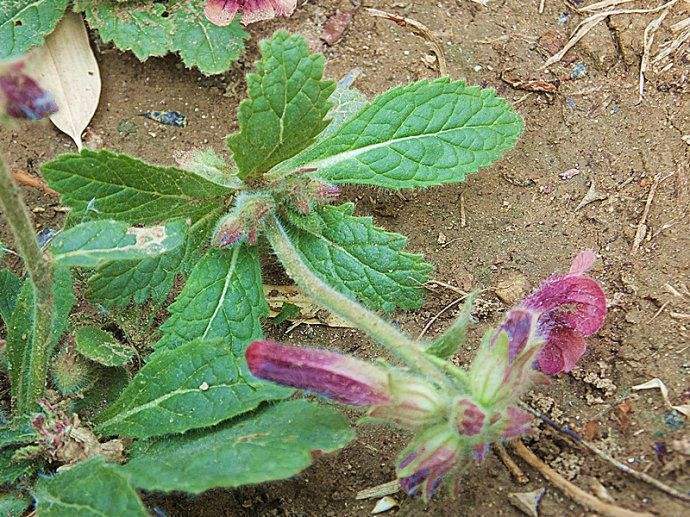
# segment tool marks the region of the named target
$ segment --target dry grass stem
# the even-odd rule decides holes
[[[495,452],[516,482],[521,485],[529,484],[529,479],[511,457],[502,444],[496,442],[493,446]]]
[[[386,12],[381,10],[370,8],[366,8],[367,12],[372,16],[387,19],[404,28],[409,28],[412,33],[420,37],[428,42],[432,45],[432,49],[437,58],[439,73],[440,76],[448,76],[447,62],[441,40],[425,25],[413,19]],[[478,1],[476,2],[485,5],[483,2]]]
[[[660,183],[671,176],[672,174],[663,177],[659,174],[657,174],[648,194],[643,213],[638,224],[633,244],[631,250],[632,253],[636,253],[639,249],[642,242],[646,235],[648,227],[646,223],[654,197]]]

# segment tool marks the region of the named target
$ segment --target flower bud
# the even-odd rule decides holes
[[[455,465],[459,455],[460,445],[459,437],[445,423],[429,429],[420,436],[402,455],[396,470],[401,486],[408,495],[413,495],[421,491],[424,500],[428,501],[439,487],[445,476]]]
[[[460,434],[466,436],[473,436],[478,434],[483,430],[485,419],[485,414],[474,402],[467,398],[462,398],[456,402],[456,424]]]
[[[357,406],[378,405],[388,403],[391,399],[388,372],[384,369],[344,355],[323,350],[287,346],[271,341],[256,341],[250,345],[246,351],[246,357],[251,373],[259,378],[293,387],[312,391],[342,403]]]
[[[505,439],[512,439],[528,432],[531,428],[532,416],[527,412],[512,406],[507,408],[505,417],[503,421],[505,427],[503,428],[502,437]]]
[[[243,241],[252,245],[256,244],[261,226],[266,218],[274,209],[274,203],[271,196],[263,194],[248,194],[242,193],[236,197],[235,205],[230,213],[219,220],[213,235],[212,242],[216,247],[228,247]]]
[[[312,183],[311,187],[313,191],[313,195],[314,201],[318,204],[329,204],[337,201],[341,193],[341,187],[316,180]]]

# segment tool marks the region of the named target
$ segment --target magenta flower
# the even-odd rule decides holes
[[[206,0],[204,11],[207,18],[216,25],[221,26],[226,26],[230,24],[238,12],[242,13],[242,24],[247,25],[258,21],[271,19],[277,16],[288,17],[293,13],[296,7],[296,0]]]
[[[52,95],[41,87],[36,81],[23,72],[23,63],[13,63],[0,72],[0,100],[4,105],[4,110],[9,117],[34,121],[47,117],[59,110]]]
[[[342,403],[357,406],[367,406],[387,403],[390,399],[388,384],[388,375],[386,370],[347,356],[328,351],[288,346],[267,340],[254,342],[246,349],[246,358],[250,370],[256,377],[293,387],[312,391]]]
[[[456,418],[458,430],[461,435],[472,436],[479,434],[483,429],[485,418],[485,413],[473,402],[467,398],[463,398],[457,402],[457,409],[458,413]]]
[[[317,349],[288,346],[271,341],[258,341],[251,344],[246,351],[246,358],[251,372],[254,376],[281,384],[314,392],[342,403],[357,406],[370,406],[367,415],[370,419],[392,422],[407,428],[413,428],[438,422],[443,416],[448,401],[435,388],[423,379],[392,369],[387,369],[337,353]]]
[[[596,259],[593,251],[583,251],[573,260],[569,274],[553,276],[542,283],[538,290],[524,300],[521,305],[525,308],[540,312],[537,331],[545,338],[545,344],[538,357],[537,362],[540,370],[551,375],[572,370],[576,363],[586,350],[585,338],[597,332],[603,324],[606,314],[606,297],[600,285],[593,279],[585,275]]]
[[[429,500],[438,489],[446,475],[455,467],[458,462],[460,451],[460,443],[456,435],[449,431],[447,426],[442,425],[432,428],[421,435],[414,445],[410,447],[403,453],[396,470],[400,485],[408,495],[421,494],[425,501]]]

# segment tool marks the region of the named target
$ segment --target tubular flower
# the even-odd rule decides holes
[[[606,314],[606,297],[600,285],[593,279],[585,275],[594,263],[595,253],[589,250],[582,252],[575,257],[568,274],[553,276],[542,283],[538,290],[524,300],[521,306],[541,313],[538,323],[538,332],[545,338],[545,344],[537,359],[539,370],[551,375],[572,370],[576,363],[586,350],[585,338],[597,332],[603,324]]]
[[[59,110],[52,95],[41,87],[35,80],[23,72],[24,63],[15,63],[0,68],[0,103],[4,104],[4,110],[7,115],[13,118],[30,120],[35,121],[49,116]]]
[[[220,26],[226,26],[230,24],[238,12],[242,13],[242,24],[247,25],[259,21],[271,19],[277,16],[288,17],[293,13],[296,7],[296,0],[207,0],[204,9],[206,17],[214,24]]]

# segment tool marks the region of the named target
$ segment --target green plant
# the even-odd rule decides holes
[[[285,478],[308,466],[311,450],[334,451],[354,438],[344,418],[333,410],[305,400],[286,401],[293,391],[255,378],[249,372],[244,356],[248,343],[263,337],[261,321],[267,314],[258,253],[263,237],[286,269],[316,302],[333,306],[294,272],[302,269],[345,301],[341,315],[352,320],[371,314],[355,300],[376,311],[419,307],[430,268],[420,255],[404,252],[405,237],[376,228],[370,218],[355,216],[353,204],[331,205],[340,196],[340,184],[361,184],[400,189],[455,183],[495,160],[514,145],[522,129],[522,120],[496,93],[447,79],[419,82],[395,88],[370,101],[351,87],[349,78],[337,84],[322,78],[324,58],[310,53],[303,38],[280,32],[261,44],[262,58],[247,79],[249,96],[238,108],[239,131],[226,139],[234,160],[227,162],[211,151],[194,151],[183,159],[181,168],[150,165],[128,156],[107,151],[63,155],[42,166],[43,175],[71,209],[65,228],[42,250],[37,247],[29,219],[5,169],[1,175],[11,195],[0,198],[29,276],[22,281],[8,272],[4,299],[15,300],[6,320],[8,368],[15,416],[0,429],[0,462],[11,474],[3,482],[30,481],[37,470],[66,464],[72,468],[37,483],[33,491],[40,513],[63,514],[68,506],[87,503],[100,511],[115,497],[123,512],[142,513],[134,489],[191,492]],[[74,277],[106,320],[129,304],[163,304],[178,277],[186,278],[156,341],[137,347],[100,326],[67,319],[75,302]],[[423,372],[443,383],[437,365],[415,348],[396,347],[393,341],[404,336],[376,317],[366,329],[409,362],[417,360]],[[133,446],[125,448],[124,437],[134,439]],[[56,391],[45,392],[46,379]]]
[[[0,3],[0,60],[16,58],[43,42],[44,38],[52,32],[68,8],[82,13],[89,26],[97,32],[103,41],[112,42],[122,50],[130,50],[141,60],[174,52],[179,54],[187,67],[196,67],[205,74],[217,74],[226,71],[239,57],[244,49],[244,42],[249,36],[240,24],[239,17],[230,23],[221,27],[209,21],[204,13],[205,0],[172,0],[165,2],[134,0],[29,0],[7,0]]]

